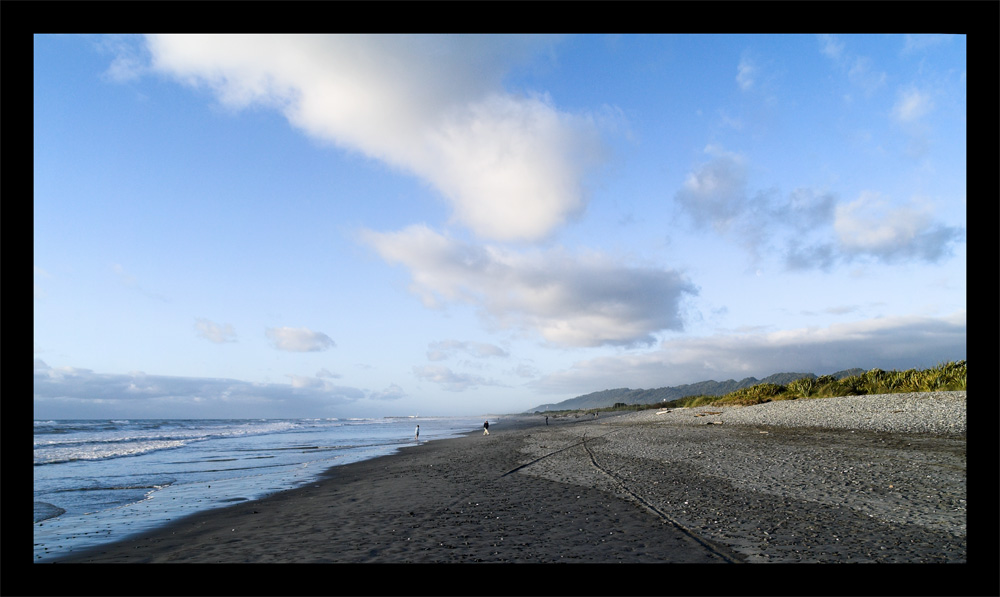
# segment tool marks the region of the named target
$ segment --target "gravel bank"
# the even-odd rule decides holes
[[[776,401],[750,407],[726,407],[720,419],[724,424],[866,430],[881,432],[949,434],[966,434],[966,391],[932,393],[907,393]]]
[[[752,407],[705,407],[642,412],[566,425],[526,443],[525,452],[535,462],[523,472],[561,482],[596,487],[638,504],[662,520],[736,552],[747,562],[840,562],[933,563],[966,561],[966,488],[965,391],[927,394],[901,394],[775,402]]]

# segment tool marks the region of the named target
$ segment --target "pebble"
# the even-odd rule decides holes
[[[966,434],[966,391],[920,392],[822,398],[807,398],[774,401],[752,406],[714,406],[676,409],[658,412],[646,411],[625,415],[616,419],[620,421],[634,420],[643,421],[650,420],[680,422],[686,417],[696,424],[705,425],[704,416],[715,416],[714,422],[732,425],[850,429],[882,432],[952,434]]]
[[[812,427],[906,433],[966,434],[966,391],[928,393],[905,393],[774,401],[750,407],[733,407],[726,409],[721,419],[725,424],[770,425],[788,427]]]
[[[607,417],[601,424],[547,432],[544,443],[552,446],[557,435],[565,435],[565,443],[586,434],[588,450],[564,450],[543,458],[523,472],[565,482],[583,484],[626,497],[621,486],[689,529],[699,529],[709,538],[742,554],[748,562],[843,562],[926,563],[966,562],[965,461],[966,391],[956,392],[910,393],[776,401],[748,407],[701,407],[643,411]],[[528,442],[527,448],[534,458],[551,451]],[[617,483],[595,469],[593,462],[614,473]]]

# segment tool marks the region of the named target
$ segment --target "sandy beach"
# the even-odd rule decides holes
[[[489,437],[476,430],[465,437],[422,443],[389,456],[333,468],[322,479],[308,486],[186,518],[156,531],[59,560],[63,563],[477,563],[896,563],[925,564],[966,562],[966,448],[963,392],[961,433],[916,433],[740,423],[737,408],[699,408],[574,417],[510,416],[491,426]]]

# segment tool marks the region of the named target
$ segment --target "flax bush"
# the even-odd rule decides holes
[[[812,378],[804,378],[790,382],[787,386],[769,383],[765,383],[742,389],[720,396],[695,396],[683,398],[659,405],[674,408],[700,406],[747,406],[777,400],[804,398],[818,398],[911,392],[953,391],[966,389],[967,364],[965,360],[939,364],[935,367],[924,370],[886,371],[876,368],[859,375],[846,377],[838,380],[829,375]]]

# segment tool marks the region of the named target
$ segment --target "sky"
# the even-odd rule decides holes
[[[34,418],[168,418],[432,416],[515,413],[607,388],[651,388],[797,371],[824,375],[848,368],[919,369],[966,357],[966,37],[957,35],[594,35],[559,36],[243,35],[144,36],[38,35],[34,37],[33,363]]]

